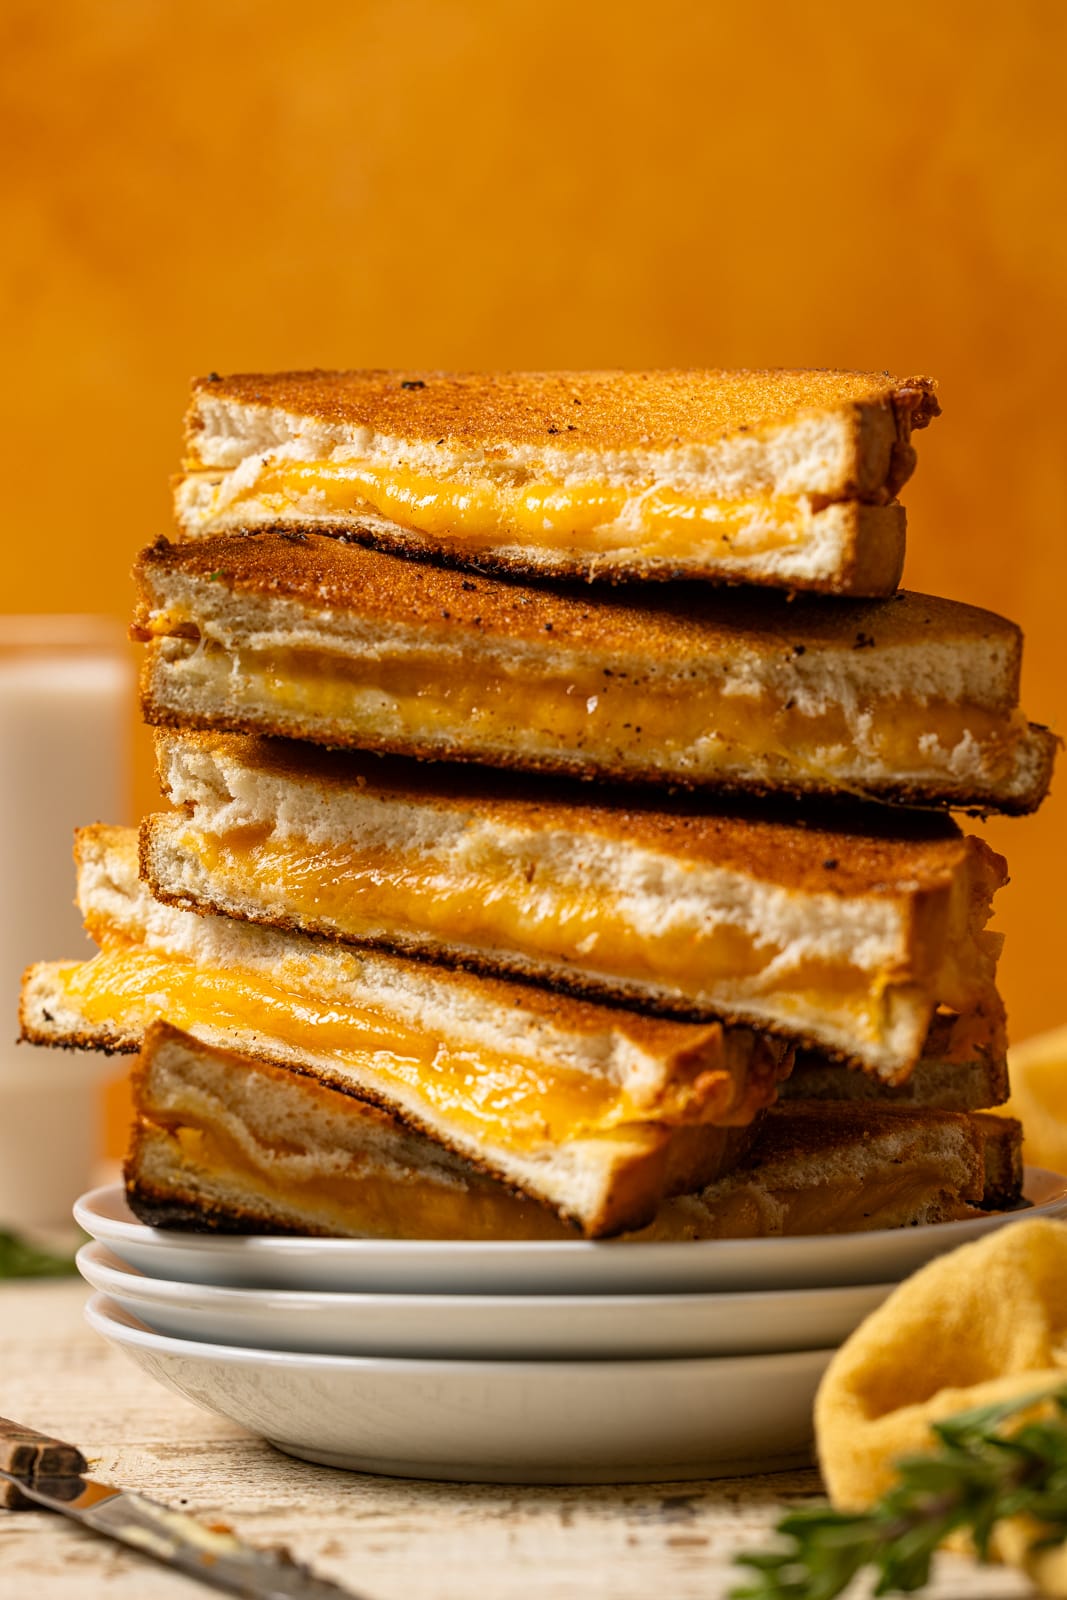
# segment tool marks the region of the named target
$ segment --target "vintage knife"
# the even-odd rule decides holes
[[[12,1421],[0,1417],[0,1506],[23,1509],[30,1505],[51,1509],[218,1589],[254,1600],[360,1600],[353,1592],[314,1575],[309,1568],[294,1561],[285,1550],[252,1548],[225,1530],[216,1529],[136,1493],[98,1483],[85,1476],[87,1461],[76,1447],[48,1437]]]

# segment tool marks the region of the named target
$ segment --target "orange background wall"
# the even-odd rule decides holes
[[[0,16],[0,138],[5,153],[0,262],[8,375],[0,388],[6,529],[2,609],[128,609],[131,555],[166,525],[188,377],[195,372],[325,365],[493,366],[826,365],[934,373],[941,381],[945,416],[921,437],[919,474],[907,490],[911,532],[906,582],[1004,611],[1026,627],[1025,700],[1031,715],[1067,731],[1067,396],[1063,360],[1067,282],[1067,5],[1037,0],[997,8],[972,0],[906,8],[783,0],[680,4],[673,0],[402,0],[398,1],[163,0],[6,0]],[[988,826],[1014,873],[998,920],[1009,936],[1002,971],[1016,1037],[1066,1019],[1067,765],[1039,817]],[[138,806],[153,797],[146,755],[141,761]]]

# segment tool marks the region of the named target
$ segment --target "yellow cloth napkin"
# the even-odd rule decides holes
[[[830,1497],[839,1510],[862,1510],[879,1498],[894,1480],[893,1463],[899,1456],[932,1448],[931,1422],[974,1407],[1038,1393],[1067,1383],[1067,1223],[1036,1219],[1014,1223],[934,1261],[899,1286],[844,1344],[828,1367],[816,1399],[815,1418],[818,1458]],[[1067,1562],[1062,1551],[1049,1552],[1037,1561],[1028,1559],[1029,1533],[1023,1519],[1012,1519],[992,1543],[995,1556],[1024,1567],[1048,1594],[1067,1595]]]

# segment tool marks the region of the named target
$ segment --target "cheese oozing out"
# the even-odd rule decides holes
[[[101,950],[91,961],[66,968],[60,980],[66,996],[88,1022],[137,1039],[160,1016],[196,1036],[205,1018],[238,1045],[269,1053],[272,1043],[284,1055],[310,1056],[323,1066],[326,1077],[366,1089],[373,1086],[388,1102],[421,1105],[430,1121],[444,1122],[471,1137],[524,1153],[546,1145],[599,1136],[652,1121],[661,1126],[695,1122],[745,1126],[774,1096],[778,1069],[769,1059],[754,1066],[725,1050],[717,1066],[702,1066],[699,1057],[682,1065],[651,1104],[638,1104],[615,1078],[512,1051],[499,1051],[467,1039],[451,1039],[371,1005],[318,991],[313,970],[303,984],[241,965],[222,967],[149,949],[117,932],[92,928]]]

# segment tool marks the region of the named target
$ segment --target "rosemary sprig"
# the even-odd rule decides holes
[[[731,1600],[834,1600],[863,1569],[871,1567],[876,1578],[873,1594],[911,1593],[928,1583],[933,1557],[942,1541],[955,1530],[967,1529],[979,1559],[987,1561],[992,1530],[1000,1520],[1024,1513],[1039,1525],[1033,1548],[1040,1551],[1067,1539],[1067,1385],[1054,1391],[968,1411],[931,1426],[940,1446],[929,1453],[907,1456],[896,1463],[898,1481],[869,1511],[842,1514],[822,1505],[798,1510],[782,1519],[775,1530],[787,1543],[777,1550],[739,1555],[735,1560],[752,1571],[752,1580],[731,1591]],[[1004,1431],[1005,1421],[1042,1403],[1052,1403],[1053,1415]]]
[[[72,1275],[77,1270],[72,1256],[62,1256],[38,1249],[9,1231],[0,1230],[0,1280],[7,1279]]]

